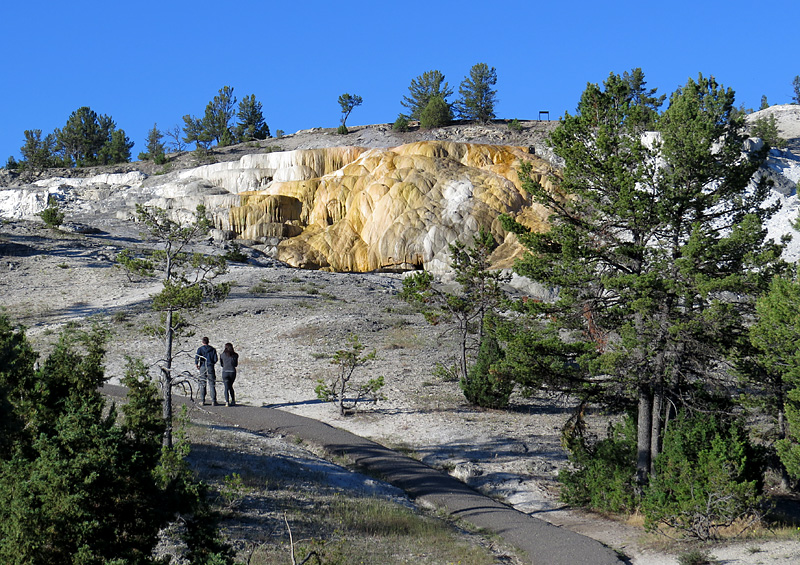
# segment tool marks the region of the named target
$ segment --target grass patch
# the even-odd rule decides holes
[[[390,330],[386,338],[384,348],[388,350],[403,349],[418,349],[422,347],[424,343],[423,337],[422,339],[413,327],[395,327]]]
[[[325,327],[311,324],[307,324],[305,325],[301,325],[287,333],[285,335],[300,344],[310,346],[322,340],[326,336]]]
[[[336,494],[314,501],[314,495],[306,495],[300,509],[286,509],[286,520],[296,541],[295,550],[297,562],[301,562],[312,552],[316,552],[325,564],[377,563],[388,565],[413,563],[422,564],[458,563],[465,565],[486,565],[497,563],[497,558],[488,549],[470,542],[467,535],[457,530],[447,522],[384,499]],[[288,532],[284,525],[281,543],[266,543],[256,548],[248,562],[254,565],[290,562],[288,558]],[[312,558],[309,563],[317,562]]]
[[[248,291],[251,294],[265,294],[269,292],[270,288],[266,284],[262,283],[257,283],[251,287]]]
[[[223,531],[237,552],[236,561],[253,565],[292,563],[292,548],[297,564],[313,551],[320,555],[320,560],[311,559],[307,562],[340,565],[362,563],[393,565],[412,563],[424,565],[444,564],[485,565],[512,561],[498,549],[498,539],[462,529],[449,519],[443,519],[430,512],[417,510],[407,502],[343,489],[327,482],[326,472],[308,468],[303,461],[272,452],[270,445],[254,435],[228,432],[219,428],[191,425],[188,430],[192,443],[191,464],[202,481],[209,485],[211,499],[221,512]],[[301,445],[303,440],[294,439],[294,445]],[[231,475],[231,465],[235,465],[237,472]],[[295,546],[290,545],[289,528]]]

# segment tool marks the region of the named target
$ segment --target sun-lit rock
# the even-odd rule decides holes
[[[549,164],[519,147],[498,146],[427,141],[386,149],[357,150],[353,148],[316,149],[308,159],[303,151],[295,151],[294,162],[305,161],[325,165],[303,169],[311,176],[301,177],[298,166],[292,166],[294,178],[273,178],[267,187],[259,190],[240,191],[241,205],[231,208],[227,224],[244,238],[257,240],[281,235],[287,238],[277,248],[278,258],[293,266],[305,268],[324,268],[340,271],[402,270],[422,267],[434,271],[445,271],[449,263],[449,245],[457,240],[468,242],[480,228],[489,229],[503,245],[498,251],[498,259],[510,264],[521,250],[514,237],[509,240],[498,219],[500,214],[511,214],[530,227],[541,225],[547,216],[544,210],[532,204],[529,196],[520,186],[518,171],[522,161],[530,162],[536,175],[548,172]],[[235,186],[234,190],[245,188],[238,179]],[[327,171],[322,176],[312,176],[320,170]],[[336,163],[344,163],[340,168],[331,170]]]

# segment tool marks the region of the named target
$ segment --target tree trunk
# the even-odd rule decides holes
[[[162,369],[163,385],[163,400],[162,413],[165,423],[165,429],[163,441],[163,447],[172,448],[172,422],[173,418],[172,407],[172,373],[171,369],[172,361],[173,334],[172,323],[172,311],[167,311],[166,315],[165,360]]]
[[[463,321],[463,326],[461,329],[460,360],[460,365],[461,375],[465,383],[468,377],[467,356],[468,326],[468,320]]]
[[[639,486],[643,486],[646,482],[650,468],[651,433],[652,429],[652,400],[649,386],[645,384],[641,384],[639,388],[637,432],[637,464],[636,481]]]
[[[784,409],[779,409],[777,417],[778,439],[785,439],[787,436],[787,427]],[[780,464],[781,478],[780,485],[781,483],[781,489],[788,492],[792,489],[791,479],[785,465]],[[784,406],[784,400],[782,397],[780,406]]]
[[[651,478],[655,476],[655,460],[661,449],[662,427],[662,416],[664,392],[663,383],[659,381],[654,388],[651,419],[650,458],[650,466],[649,470]]]

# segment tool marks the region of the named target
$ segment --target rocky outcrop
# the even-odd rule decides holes
[[[284,237],[275,250],[277,258],[295,267],[347,271],[402,270],[424,267],[435,272],[445,270],[449,262],[449,245],[457,240],[468,241],[481,228],[489,229],[504,246],[497,254],[505,260],[516,254],[516,248],[500,225],[498,215],[509,213],[533,228],[545,220],[545,212],[533,205],[519,183],[518,170],[522,161],[530,162],[537,174],[542,175],[550,169],[548,164],[522,148],[514,147],[427,141],[385,149],[329,148],[312,152],[296,151],[282,157],[286,163],[310,162],[325,166],[311,167],[291,165],[288,175],[275,168],[271,181],[264,188],[240,192],[241,204],[230,210],[228,223],[220,222],[222,229],[231,229],[245,239],[266,242],[272,238]],[[246,187],[241,175],[230,175],[230,188],[236,190]],[[251,174],[249,184],[263,183],[265,177]]]
[[[347,271],[402,270],[424,268],[439,274],[449,270],[449,245],[457,240],[468,243],[480,227],[490,230],[501,245],[492,257],[494,266],[508,268],[523,251],[514,236],[504,231],[497,218],[507,213],[534,230],[543,227],[547,215],[520,186],[518,171],[523,162],[529,163],[535,176],[547,186],[549,176],[559,167],[553,159],[543,159],[539,145],[510,145],[427,139],[392,147],[376,146],[374,136],[388,133],[375,127],[361,128],[357,136],[318,136],[309,141],[326,142],[327,147],[243,154],[236,160],[179,169],[179,160],[171,164],[173,171],[112,171],[63,171],[58,174],[85,174],[83,178],[60,176],[0,190],[0,216],[7,218],[32,218],[46,206],[49,198],[57,199],[70,220],[92,225],[132,218],[136,204],[165,208],[177,220],[190,220],[198,203],[204,205],[214,219],[217,239],[238,238],[295,267]],[[780,238],[796,215],[796,184],[800,169],[795,153],[773,151],[762,174],[771,176],[776,198],[784,201],[784,207],[768,226],[771,236]],[[780,108],[783,125],[791,129],[797,108]],[[464,138],[487,133],[463,127],[459,130]],[[365,148],[337,144],[349,142],[365,142]],[[184,163],[194,158],[184,155]]]

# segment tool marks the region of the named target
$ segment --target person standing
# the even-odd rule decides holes
[[[226,343],[223,351],[220,355],[220,362],[222,369],[222,378],[224,389],[225,402],[227,406],[236,406],[233,384],[236,378],[236,368],[238,365],[238,359],[239,355],[235,352],[231,343]]]
[[[208,337],[203,337],[201,347],[197,349],[195,360],[196,367],[200,372],[199,395],[202,400],[202,404],[206,406],[206,385],[209,385],[211,398],[213,406],[219,406],[217,399],[215,386],[216,382],[215,368],[218,358],[215,348],[210,345]]]

